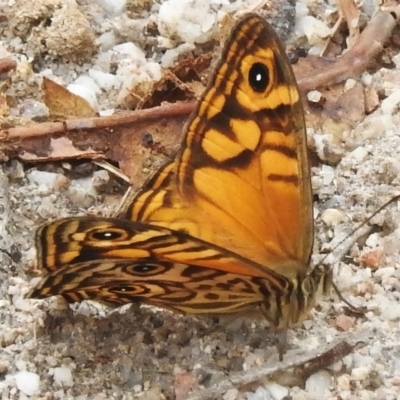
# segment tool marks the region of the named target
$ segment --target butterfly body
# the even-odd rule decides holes
[[[36,232],[40,266],[47,274],[30,296],[45,297],[59,294],[71,302],[92,299],[115,304],[139,301],[191,314],[228,314],[259,307],[272,325],[283,329],[300,323],[314,305],[317,291],[321,288],[325,290],[330,280],[330,272],[309,267],[313,241],[312,197],[307,156],[305,127],[301,101],[290,64],[272,28],[258,15],[248,15],[238,22],[226,44],[209,84],[187,124],[181,148],[174,160],[163,166],[138,192],[124,213],[115,218],[79,217],[62,219],[45,225]]]

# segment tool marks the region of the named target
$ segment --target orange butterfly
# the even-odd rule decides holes
[[[269,322],[276,328],[285,329],[302,321],[313,306],[319,289],[327,290],[331,279],[331,270],[310,267],[313,238],[312,196],[307,155],[305,126],[301,101],[290,63],[274,31],[260,16],[251,13],[238,21],[226,43],[209,84],[187,124],[181,149],[175,159],[164,166],[148,181],[135,197],[125,213],[117,218],[82,217],[61,219],[44,225],[37,231],[37,244],[40,268],[47,274],[29,296],[39,298],[60,295],[70,302],[92,299],[118,305],[138,301],[191,314],[224,314],[260,308]]]

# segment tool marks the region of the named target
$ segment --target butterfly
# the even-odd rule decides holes
[[[70,303],[89,299],[119,305],[138,301],[188,314],[231,314],[259,308],[273,327],[283,330],[300,323],[314,305],[319,291],[327,291],[331,278],[331,269],[310,266],[313,243],[313,227],[312,194],[307,156],[305,125],[301,100],[291,65],[277,36],[268,23],[257,14],[248,14],[237,22],[225,44],[207,87],[186,125],[181,147],[174,159],[168,162],[139,190],[123,213],[114,218],[88,216],[67,218],[48,223],[38,229],[36,239],[39,268],[46,274],[30,294],[33,299],[61,295]]]

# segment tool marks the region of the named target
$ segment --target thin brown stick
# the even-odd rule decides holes
[[[302,365],[294,368],[294,375],[298,376],[301,381],[305,381],[314,373],[320,370],[328,367],[352,352],[357,344],[351,344],[346,341],[341,341],[331,348],[325,352],[325,353],[311,359]],[[364,344],[361,341],[360,344]]]
[[[381,51],[385,42],[389,39],[394,28],[398,22],[400,13],[400,5],[389,12],[378,11],[363,31],[354,45],[347,53],[335,60],[327,59],[319,59],[321,67],[320,73],[314,70],[308,75],[298,78],[298,85],[302,91],[308,91],[319,87],[323,87],[341,82],[347,79],[363,72],[370,63]]]
[[[349,335],[339,340],[323,349],[316,349],[300,354],[295,354],[295,351],[289,352],[285,355],[284,361],[277,362],[272,365],[268,365],[243,373],[233,375],[225,380],[207,389],[195,393],[188,397],[188,400],[199,400],[218,399],[222,398],[225,393],[232,388],[239,389],[244,386],[278,374],[283,371],[292,370],[298,376],[306,376],[309,371],[323,368],[329,365],[348,354],[360,343],[364,343],[368,340],[365,338],[360,338],[360,334],[355,336]]]
[[[88,130],[93,129],[106,128],[111,129],[119,126],[130,125],[147,122],[156,121],[163,118],[173,118],[188,115],[194,108],[194,103],[181,103],[167,104],[149,109],[133,111],[106,117],[81,118],[68,120],[64,122],[49,122],[41,123],[26,127],[18,127],[0,130],[0,141],[13,141],[21,139],[49,135],[66,132],[74,130],[86,129]]]

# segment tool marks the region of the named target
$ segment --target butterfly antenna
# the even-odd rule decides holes
[[[396,195],[389,200],[381,206],[375,211],[364,221],[357,226],[349,235],[334,246],[333,250],[322,259],[319,264],[323,264],[326,259],[338,248],[347,240],[353,237],[358,232],[370,221],[378,214],[387,207],[391,204],[400,199],[400,195]],[[343,302],[353,311],[359,314],[364,314],[366,311],[366,307],[357,307],[352,304],[347,300],[345,299],[337,285],[332,281],[331,283],[332,287],[339,298]],[[353,242],[357,241],[353,238]],[[342,255],[340,258],[344,257]]]
[[[339,299],[344,303],[355,313],[362,315],[366,313],[367,309],[365,306],[356,306],[349,302],[342,294],[340,290],[334,282],[332,281],[331,285]]]

